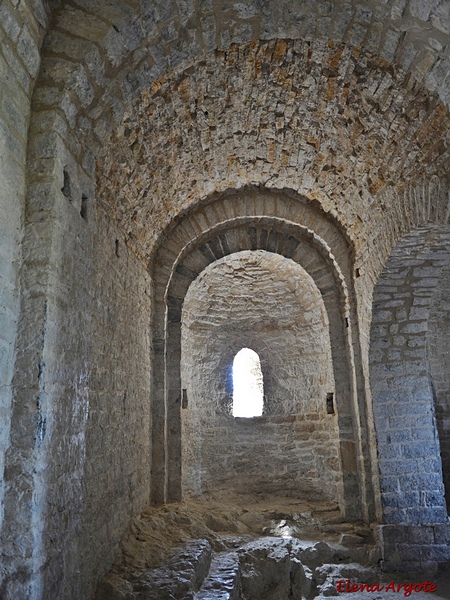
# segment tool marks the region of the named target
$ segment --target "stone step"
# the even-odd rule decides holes
[[[194,591],[199,589],[207,576],[210,568],[212,551],[210,543],[204,539],[197,539],[187,543],[176,551],[166,566],[149,570],[138,582],[133,584],[133,593],[140,600],[163,600],[187,598],[191,600],[194,596]],[[108,595],[108,588],[104,589],[103,595],[97,595],[96,600],[112,600],[118,598],[130,598],[134,596],[120,596]]]

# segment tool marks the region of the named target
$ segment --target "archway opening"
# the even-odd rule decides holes
[[[338,444],[339,435],[337,419],[327,413],[325,399],[330,390],[335,391],[329,321],[323,299],[311,276],[292,260],[265,250],[237,252],[211,263],[190,285],[183,303],[181,325],[180,388],[187,390],[188,402],[181,412],[181,476],[183,497],[242,498],[242,494],[271,494],[278,497],[301,497],[308,501],[326,496],[331,502],[338,501],[342,476]],[[233,361],[244,348],[253,350],[260,364],[259,386],[259,417],[241,418],[233,411],[234,397],[238,390],[233,379]]]
[[[263,379],[260,360],[258,354],[249,348],[242,348],[236,355],[234,359],[232,372],[233,376],[233,398],[232,413],[234,417],[240,417],[249,418],[261,416],[263,413],[264,402]]]

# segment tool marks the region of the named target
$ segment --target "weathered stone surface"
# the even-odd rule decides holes
[[[102,600],[110,599],[117,600],[131,600],[135,598],[141,598],[146,600],[173,599],[193,599],[195,591],[199,589],[209,572],[211,561],[211,546],[207,540],[195,540],[190,542],[176,552],[167,566],[149,570],[138,579],[134,578],[133,584],[117,575],[107,575],[96,590],[95,600]]]
[[[215,555],[212,561],[210,570],[207,577],[203,583],[200,590],[195,594],[195,600],[208,600],[211,598],[216,598],[222,600],[239,600],[241,595],[240,568],[239,555],[235,552],[228,552]]]
[[[39,59],[32,36],[36,34],[34,27],[35,12],[40,13],[40,3],[23,2],[23,10],[19,11],[9,2],[2,2],[0,8],[0,78],[1,86],[0,111],[0,420],[2,424],[0,430],[0,530],[3,522],[5,485],[4,478],[5,453],[10,445],[10,432],[12,405],[12,392],[11,388],[16,351],[17,331],[20,310],[19,289],[19,274],[21,263],[21,242],[23,234],[23,219],[26,191],[26,175],[25,170],[28,121],[30,117],[31,90]],[[31,80],[21,59],[34,61]],[[22,55],[27,43],[32,51],[29,57]],[[45,32],[40,31],[37,37],[39,45]],[[48,26],[48,13],[42,24]]]
[[[339,581],[349,584],[371,584],[381,581],[376,558],[370,567],[353,562],[351,556],[343,554],[339,547],[323,542],[307,542],[295,538],[269,537],[252,539],[247,541],[243,538],[222,535],[217,537],[215,543],[229,548],[224,551],[214,552],[209,566],[209,545],[200,540],[188,544],[176,552],[166,565],[157,569],[145,570],[142,565],[138,566],[140,558],[138,553],[132,558],[128,555],[127,565],[119,562],[114,569],[120,573],[108,575],[97,590],[96,600],[102,600],[105,593],[110,593],[112,597],[125,598],[132,588],[133,593],[149,599],[180,598],[235,600],[256,600],[262,598],[284,600],[288,598],[299,600],[339,595],[337,588]],[[195,578],[192,569],[193,557],[198,558]],[[185,512],[184,520],[189,521],[196,513]],[[172,536],[172,528],[167,528],[167,534]],[[139,550],[145,554],[145,545]],[[305,565],[305,561],[311,565],[312,569]]]
[[[97,600],[134,600],[133,587],[129,582],[114,574],[108,574],[100,584],[95,595]]]
[[[364,538],[358,535],[344,534],[343,533],[340,540],[340,544],[344,546],[345,547],[356,547],[361,545],[364,544]]]
[[[364,567],[355,563],[349,563],[344,565],[325,564],[315,569],[312,578],[316,597],[340,596],[340,590],[338,584],[339,581],[344,582],[363,584],[373,584],[379,582],[381,576],[375,567]]]
[[[240,575],[243,595],[250,600],[266,597],[271,600],[280,600],[290,594],[290,572],[291,568],[289,548],[287,544],[271,538],[265,538],[256,542],[251,542],[238,551],[240,566]]]

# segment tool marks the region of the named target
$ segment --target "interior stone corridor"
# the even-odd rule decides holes
[[[7,600],[128,600],[159,598],[278,600],[347,594],[336,586],[339,578],[366,585],[377,581],[439,580],[450,564],[450,301],[450,190],[449,186],[450,8],[449,0],[243,0],[0,0],[0,598]],[[249,418],[233,416],[233,359],[242,348],[252,349],[260,359],[263,414]]]

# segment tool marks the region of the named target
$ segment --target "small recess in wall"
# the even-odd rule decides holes
[[[182,389],[182,406],[181,404],[182,409],[186,409],[188,406],[188,402],[187,389]]]
[[[63,173],[63,186],[61,189],[63,195],[71,201],[72,200],[71,189],[71,182],[69,173],[64,168]]]
[[[115,253],[116,257],[119,257],[119,241],[117,238],[115,241]]]
[[[88,204],[88,199],[86,195],[84,194],[82,194],[81,206],[80,210],[80,214],[83,219],[87,220]]]
[[[327,414],[335,414],[334,405],[334,393],[330,392],[326,394],[326,406]]]

